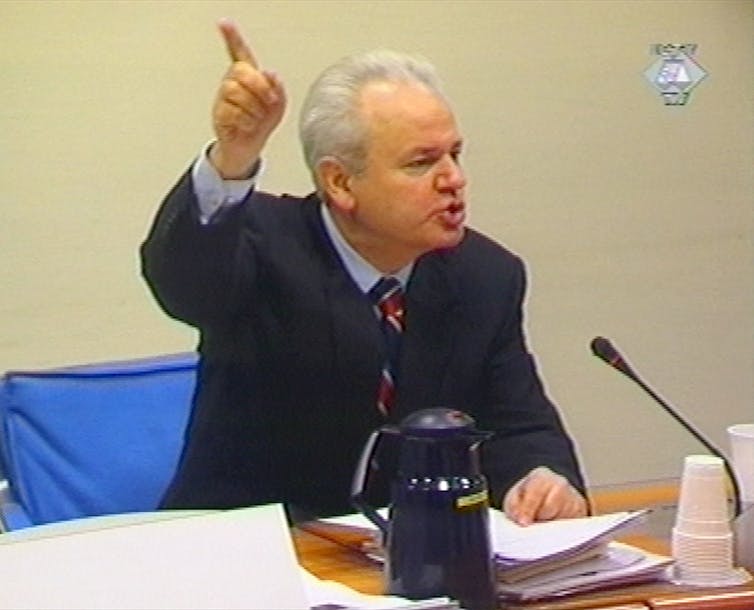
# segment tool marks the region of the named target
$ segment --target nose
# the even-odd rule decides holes
[[[457,158],[449,154],[444,157],[444,158],[438,169],[436,180],[436,188],[441,191],[458,191],[464,188],[467,182],[465,174]]]

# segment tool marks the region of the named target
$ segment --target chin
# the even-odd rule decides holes
[[[443,236],[435,240],[434,241],[432,247],[428,250],[446,250],[454,248],[460,244],[465,234],[465,228],[461,227],[460,229],[453,231],[448,231],[444,232]]]
[[[461,226],[453,231],[449,231],[445,240],[445,244],[441,247],[448,248],[457,246],[462,240],[465,234],[465,226]]]

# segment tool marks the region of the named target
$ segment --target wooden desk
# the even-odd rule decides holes
[[[693,595],[683,588],[667,583],[652,583],[575,596],[559,601],[505,606],[513,610],[580,610],[589,609],[612,610],[637,610],[651,608],[665,608],[679,610],[725,609],[730,610],[754,610],[754,597],[747,600],[735,599],[736,595],[754,595],[754,582],[746,585],[732,588],[694,591]],[[669,552],[668,536],[672,525],[672,508],[677,501],[677,487],[674,482],[656,481],[655,482],[606,487],[595,491],[591,496],[592,505],[596,514],[641,508],[652,508],[656,523],[652,524],[657,530],[621,537],[621,541],[664,555]],[[364,557],[360,552],[299,529],[294,529],[293,536],[300,563],[319,578],[338,581],[364,593],[379,594],[384,593],[380,566]],[[724,606],[712,600],[702,600],[704,595],[719,594],[723,591],[731,593],[731,597]],[[352,538],[337,537],[343,542],[357,544],[363,538],[357,535]],[[690,598],[689,605],[678,605],[675,600]]]

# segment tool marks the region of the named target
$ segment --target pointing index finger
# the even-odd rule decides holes
[[[223,19],[219,21],[218,26],[225,42],[229,57],[234,62],[240,61],[248,63],[257,69],[258,65],[253,53],[235,23],[228,19]]]

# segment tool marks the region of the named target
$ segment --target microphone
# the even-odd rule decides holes
[[[708,440],[690,423],[683,418],[679,413],[644,382],[634,371],[628,363],[608,339],[601,337],[595,337],[590,344],[593,354],[632,380],[650,396],[687,431],[691,434],[714,455],[722,460],[733,489],[733,494],[735,517],[741,515],[741,501],[739,485],[729,462],[719,449]]]

